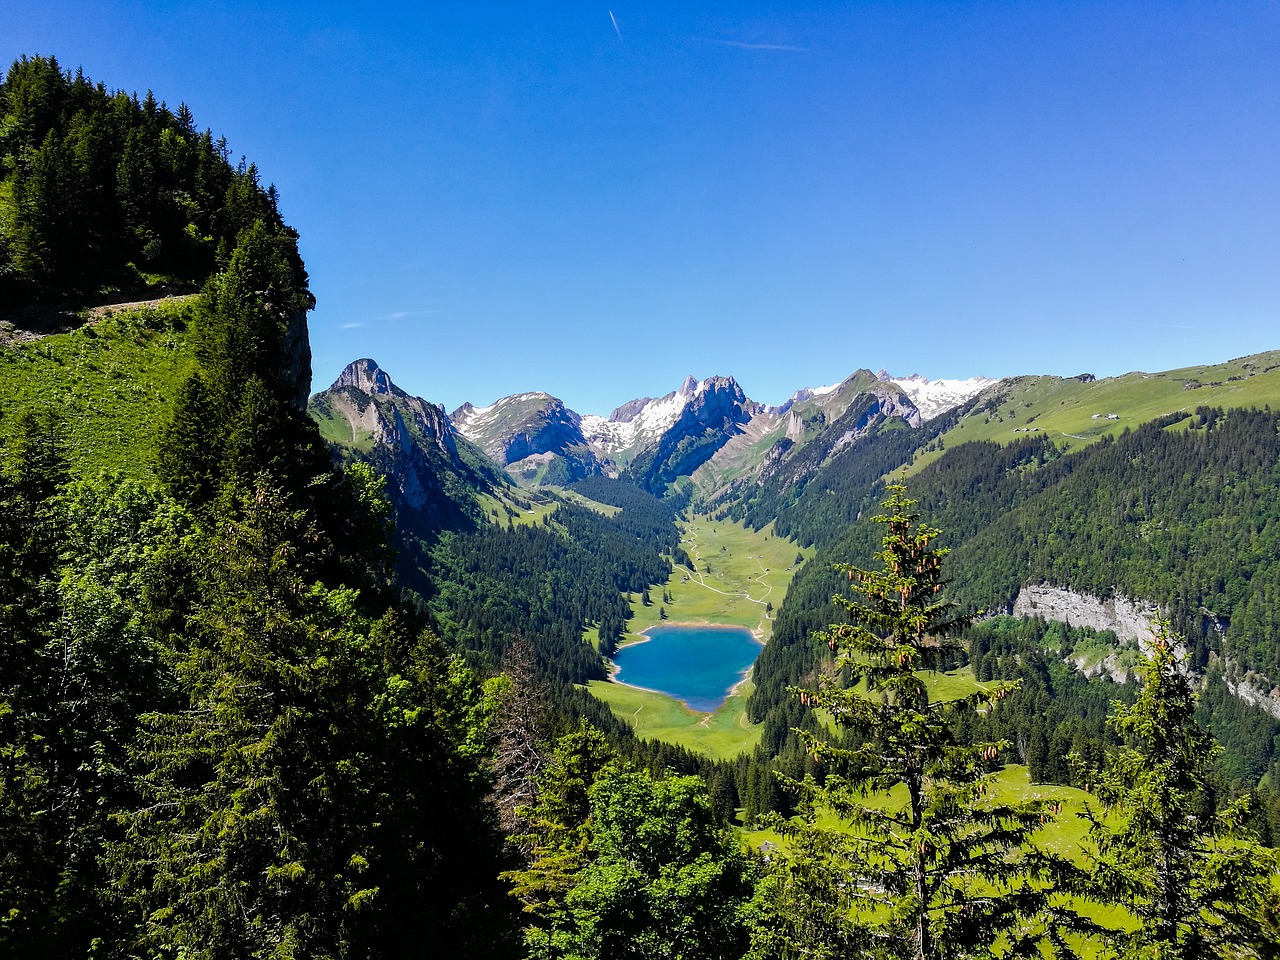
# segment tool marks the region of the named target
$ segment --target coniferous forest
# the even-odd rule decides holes
[[[903,483],[886,479],[974,407],[960,407],[911,433],[897,423],[844,450],[815,447],[806,482],[742,484],[706,502],[653,479],[591,477],[560,493],[538,522],[517,525],[468,506],[433,528],[402,515],[374,464],[337,457],[306,410],[312,386],[306,315],[314,303],[295,231],[282,221],[275,191],[184,108],[110,90],[46,57],[14,62],[0,87],[0,314],[18,324],[54,315],[57,334],[0,344],[5,391],[0,409],[0,955],[37,958],[677,957],[682,958],[1280,957],[1280,722],[1231,696],[1226,670],[1280,676],[1276,417],[1272,411],[1199,409],[1063,456],[1047,439],[957,447]],[[729,761],[639,736],[583,686],[601,678],[635,608],[691,562],[679,535],[692,510],[732,517],[820,549],[793,581],[756,668],[747,716],[761,726],[760,746]],[[1067,654],[1116,641],[1087,628],[1003,615],[1028,580],[1149,598],[1168,613],[1118,678],[1086,678]],[[1026,768],[1031,783],[1076,787],[1081,805],[1004,789],[1009,768]],[[111,358],[114,344],[159,359],[133,393]],[[174,300],[88,323],[84,308],[163,295]],[[79,424],[96,391],[118,416],[99,434]],[[963,666],[976,682],[960,696],[939,693],[939,678]],[[45,364],[82,394],[30,374]]]

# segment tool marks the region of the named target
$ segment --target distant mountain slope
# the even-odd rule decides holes
[[[914,470],[937,458],[938,451],[971,441],[993,441],[1004,445],[1026,436],[1045,436],[1060,449],[1071,450],[1108,436],[1112,437],[1158,417],[1203,406],[1226,408],[1260,408],[1280,402],[1280,351],[1271,351],[1224,362],[1151,373],[1135,372],[1099,380],[1089,373],[1067,378],[1048,376],[1017,376],[999,382],[982,393],[982,401],[972,415],[957,422],[943,437],[940,446],[915,460]]]
[[[973,396],[996,384],[998,380],[979,376],[966,379],[940,379],[934,380],[914,374],[904,378],[893,376],[881,369],[875,376],[881,381],[895,384],[908,396],[919,411],[922,420],[929,420],[960,405]]]
[[[453,412],[449,418],[457,432],[475,444],[520,482],[565,485],[603,472],[605,463],[589,445],[581,429],[581,418],[558,399],[542,392],[529,392],[502,398],[487,407],[477,408],[468,403]]]
[[[646,397],[634,399],[613,410],[607,418],[591,415],[582,417],[583,430],[592,445],[622,467],[628,467],[639,453],[656,450],[667,434],[681,422],[690,406],[698,404],[704,395],[721,393],[749,409],[755,407],[745,397],[732,377],[714,377],[703,380],[688,376],[677,390],[655,399]],[[731,414],[730,419],[736,423],[745,419]]]
[[[329,388],[312,396],[308,409],[337,458],[344,463],[359,459],[370,463],[389,479],[389,493],[403,521],[416,529],[436,529],[478,519],[476,496],[508,482],[503,475],[464,439],[457,437],[450,421],[440,407],[401,391],[373,359],[360,359],[349,364]]]
[[[686,378],[679,389],[658,398],[640,397],[615,408],[608,417],[576,414],[555,397],[540,391],[513,395],[479,408],[467,403],[450,415],[457,432],[473,441],[521,483],[563,485],[596,474],[621,476],[654,493],[662,494],[677,478],[693,476],[704,497],[714,495],[729,482],[755,479],[822,433],[863,393],[880,398],[871,416],[900,417],[911,427],[923,419],[906,392],[862,369],[838,385],[798,390],[783,406],[771,407],[749,399],[733,377]],[[944,382],[949,390],[930,394],[930,409],[939,411],[986,382],[978,380]],[[841,435],[827,438],[827,455],[831,455],[871,428],[871,423],[849,424]],[[909,382],[923,390],[929,381],[917,377]]]
[[[690,475],[709,459],[746,425],[759,410],[759,405],[747,399],[740,386],[733,378],[716,376],[694,383],[689,378],[674,398],[665,398],[657,403],[672,407],[678,399],[678,411],[668,427],[658,435],[645,439],[644,444],[633,455],[624,475],[646,490],[661,495],[677,477]],[[653,405],[646,405],[635,418],[641,420]]]
[[[740,438],[734,438],[693,475],[704,503],[732,502],[741,497],[752,498],[762,485],[778,488],[795,486],[840,452],[895,418],[908,427],[919,427],[922,418],[908,397],[891,384],[880,383],[868,370],[859,370],[839,384],[816,391],[802,389],[780,408],[760,408]]]

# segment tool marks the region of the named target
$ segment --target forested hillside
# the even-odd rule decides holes
[[[953,448],[912,478],[912,490],[951,546],[955,594],[969,610],[1008,611],[1022,585],[1046,582],[1104,597],[1116,594],[1155,600],[1187,641],[1189,666],[1210,681],[1201,704],[1202,718],[1227,746],[1225,773],[1245,787],[1264,783],[1267,822],[1280,824],[1275,786],[1280,772],[1280,721],[1230,695],[1224,681],[1249,683],[1265,697],[1280,674],[1280,623],[1273,603],[1280,575],[1275,548],[1279,527],[1275,494],[1280,475],[1276,415],[1268,410],[1199,410],[1192,414],[1171,415],[1065,456],[1047,437],[1029,437],[1007,445],[968,443]],[[877,542],[877,526],[855,518],[871,509],[884,487],[873,471],[886,462],[873,461],[826,472],[808,490],[839,489],[841,495],[823,498],[831,525],[812,528],[824,548],[796,579],[775,624],[773,641],[757,662],[751,715],[762,722],[777,711],[794,725],[797,709],[786,689],[817,669],[825,657],[809,638],[836,614],[829,600],[841,587],[831,564],[841,559],[870,557]],[[1054,691],[1055,707],[1027,709],[1019,736],[1025,747],[1043,735],[1061,745],[1075,742],[1092,714],[1089,751],[1096,753],[1106,746],[1095,696],[1084,679],[1060,662],[1076,641],[1055,640],[1058,660],[1044,652],[1043,628],[1026,642],[999,641],[1005,655],[993,659],[986,626],[971,635],[970,657],[985,677],[1026,677],[1022,697],[1034,689]],[[1053,782],[1084,784],[1086,774],[1070,775],[1059,746],[1048,769],[1033,762],[1033,776]]]
[[[310,378],[304,314],[312,302],[292,231],[279,222],[272,195],[154,104],[111,94],[40,59],[14,65],[5,86],[5,202],[18,203],[5,298],[92,297],[136,276],[114,253],[134,256],[140,236],[154,234],[151,264],[204,288],[181,316],[138,314],[63,335],[6,356],[6,367],[73,365],[71,404],[36,376],[6,381],[5,429],[0,458],[0,850],[0,953],[25,956],[321,956],[398,954],[427,938],[448,952],[494,952],[512,928],[497,881],[502,846],[486,796],[484,710],[479,683],[433,637],[393,607],[381,481],[369,470],[336,474],[303,405]],[[127,213],[140,196],[113,186],[127,181],[119,161],[81,167],[68,190],[113,188],[73,240],[116,246],[100,258],[54,228],[78,210],[67,196],[33,188],[39,174],[59,170],[68,143],[93,133],[126,153],[190,149],[209,177],[190,211],[221,225],[180,257],[170,246],[166,205]],[[67,428],[77,409],[119,392],[111,430],[92,435]],[[116,430],[129,433],[135,479],[103,471]],[[432,904],[411,929],[395,919]],[[141,354],[156,358],[137,369],[115,365]],[[130,243],[106,229],[123,216]]]

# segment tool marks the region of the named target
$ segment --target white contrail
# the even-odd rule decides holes
[[[609,15],[614,28],[619,40],[622,40],[620,29],[618,25],[617,21],[614,15],[610,9],[609,11]]]

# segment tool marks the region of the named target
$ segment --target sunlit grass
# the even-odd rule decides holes
[[[760,740],[761,728],[748,722],[745,712],[746,695],[751,691],[749,681],[741,685],[718,710],[710,714],[694,711],[675,699],[660,693],[613,682],[593,681],[587,687],[592,694],[609,705],[614,714],[628,723],[639,737],[655,739],[680,746],[716,759],[729,759],[753,749]]]
[[[14,436],[23,413],[51,413],[61,422],[63,439],[73,471],[88,475],[110,468],[136,478],[152,477],[162,426],[168,422],[173,404],[192,364],[186,331],[194,306],[190,299],[171,301],[153,308],[134,309],[95,319],[70,332],[54,334],[38,340],[0,346],[0,439]]]

